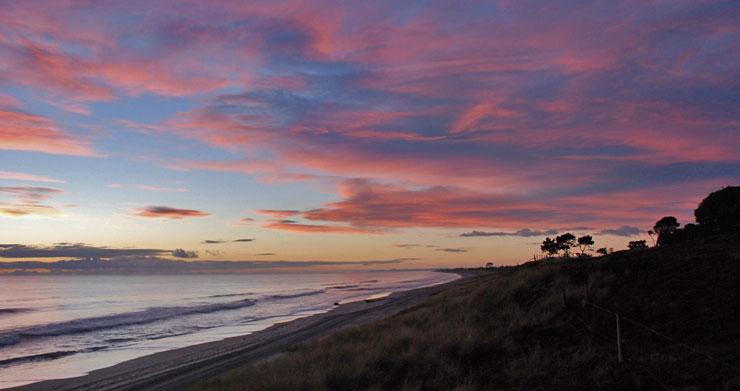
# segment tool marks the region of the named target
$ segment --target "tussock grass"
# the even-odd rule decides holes
[[[546,390],[559,389],[733,389],[740,386],[740,374],[731,367],[740,367],[740,246],[734,238],[720,244],[695,243],[632,253],[616,253],[602,258],[551,261],[495,270],[448,289],[421,305],[379,322],[346,330],[316,342],[303,345],[269,362],[238,369],[195,385],[193,390],[459,390],[504,389]],[[685,342],[722,362],[715,361],[631,324],[622,322],[625,362],[620,364],[616,359],[614,317],[581,304],[585,301],[619,311],[623,316],[637,320],[669,338]],[[567,296],[567,306],[562,299],[563,289]]]

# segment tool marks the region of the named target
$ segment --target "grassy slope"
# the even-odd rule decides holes
[[[195,389],[257,390],[428,389],[716,389],[740,387],[740,360],[740,245],[735,239],[719,244],[688,244],[633,253],[617,253],[599,259],[560,261],[495,270],[441,293],[422,305],[375,324],[354,328],[318,342],[305,345],[274,360],[254,367],[246,367],[196,385]],[[616,358],[614,317],[581,304],[584,299],[610,309],[619,308],[621,315],[636,320],[673,339],[684,342],[730,365],[723,364],[626,322],[622,322],[625,362],[618,365]],[[563,304],[562,289],[567,295],[568,307]]]

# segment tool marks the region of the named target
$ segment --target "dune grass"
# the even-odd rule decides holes
[[[740,315],[740,246],[734,237],[720,243],[694,243],[630,253],[616,253],[602,258],[550,261],[509,268],[499,268],[446,290],[419,306],[373,324],[352,328],[316,342],[305,344],[270,361],[232,371],[192,386],[194,390],[351,390],[395,389],[406,390],[436,389],[445,390],[506,389],[548,390],[553,389],[733,389],[740,386]],[[618,311],[620,315],[650,328],[653,332],[626,321],[621,322],[625,361],[617,363],[614,316],[583,304],[587,302]]]

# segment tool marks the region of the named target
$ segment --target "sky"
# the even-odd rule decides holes
[[[647,239],[645,232],[661,216],[674,215],[683,223],[693,222],[693,209],[707,193],[740,182],[740,2],[734,1],[374,1],[370,2],[308,1],[0,1],[0,244],[0,261],[146,256],[193,260],[348,262],[347,267],[431,267],[521,263],[538,253],[542,238],[566,231],[593,235],[598,247],[624,248],[629,240]]]

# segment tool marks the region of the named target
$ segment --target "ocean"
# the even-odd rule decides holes
[[[79,376],[91,371],[148,354],[254,332],[278,323],[331,310],[335,302],[349,302],[380,294],[417,288],[451,281],[459,277],[453,274],[425,271],[363,271],[359,272],[341,272],[265,274],[132,275],[68,275],[0,276],[0,389],[46,380]]]

